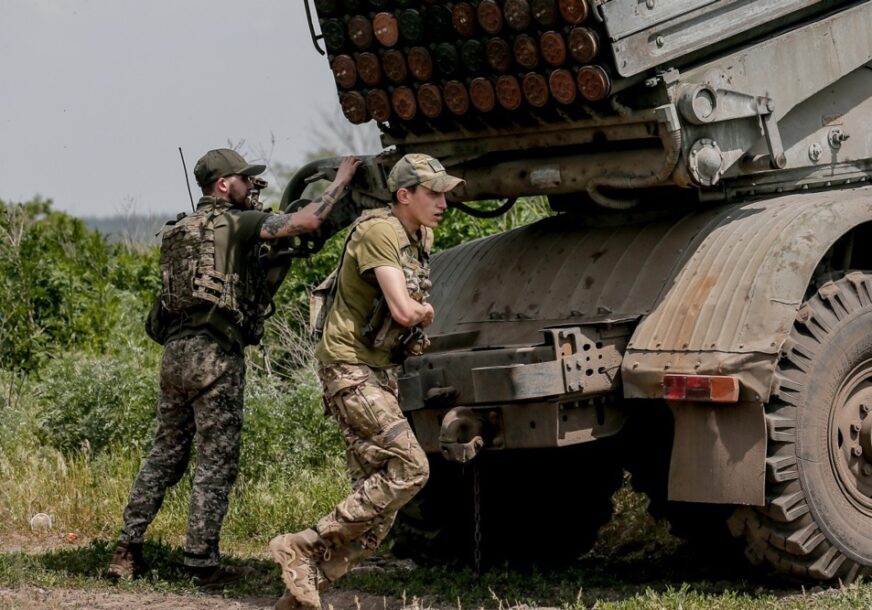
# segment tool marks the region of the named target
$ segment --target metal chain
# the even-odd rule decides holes
[[[481,572],[481,561],[482,557],[481,546],[482,535],[481,526],[481,510],[480,475],[479,460],[473,460],[473,483],[474,505],[474,560],[475,574],[478,576]]]

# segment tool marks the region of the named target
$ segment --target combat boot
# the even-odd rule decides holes
[[[287,588],[286,588],[282,596],[277,601],[274,606],[274,610],[298,610],[302,607],[296,599]]]
[[[319,561],[318,566],[323,577],[320,582],[318,587],[319,591],[324,591],[334,582],[349,571],[362,559],[372,553],[367,549],[357,541],[352,541],[340,548],[335,550],[325,552],[321,561]]]
[[[326,546],[323,540],[314,529],[308,529],[301,532],[277,536],[270,541],[269,548],[272,557],[281,567],[283,580],[291,597],[302,607],[316,609],[320,609],[319,583],[324,578],[317,564],[324,554]],[[277,603],[276,608],[289,607],[286,593]]]
[[[118,543],[106,572],[106,577],[115,580],[124,578],[127,579],[139,577],[147,571],[147,567],[144,561],[142,551],[143,547],[142,543]]]

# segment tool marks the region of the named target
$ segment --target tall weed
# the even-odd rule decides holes
[[[289,473],[303,472],[310,468],[320,468],[331,463],[335,457],[342,454],[343,446],[341,436],[333,420],[325,416],[320,398],[320,388],[313,372],[301,374],[290,380],[256,373],[250,375],[246,385],[245,418],[242,447],[241,470],[249,480],[255,481],[277,470]]]
[[[83,450],[99,453],[114,443],[141,449],[145,447],[152,429],[158,390],[157,372],[130,359],[122,360],[108,356],[94,356],[78,353],[70,353],[49,362],[41,371],[42,380],[37,386],[39,405],[39,420],[38,437],[47,445],[67,453]]]

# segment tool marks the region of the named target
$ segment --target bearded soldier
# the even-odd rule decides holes
[[[218,149],[207,152],[195,165],[194,174],[203,194],[195,211],[163,229],[160,259],[162,288],[147,325],[150,335],[165,345],[160,372],[160,395],[154,444],[132,485],[117,546],[106,575],[113,578],[140,576],[145,570],[142,549],[144,533],[161,506],[167,489],[181,479],[189,460],[192,442],[196,437],[197,459],[191,495],[184,559],[185,566],[201,586],[220,585],[243,576],[246,570],[219,565],[219,534],[228,505],[228,497],[238,472],[245,374],[243,347],[259,342],[275,286],[269,287],[258,254],[262,241],[304,234],[316,230],[328,215],[350,181],[361,160],[352,157],[344,158],[332,183],[321,196],[293,214],[271,214],[254,209],[259,191],[266,183],[254,177],[265,171],[265,165],[252,165],[232,149]]]
[[[311,529],[275,537],[268,546],[273,557],[280,565],[287,591],[275,607],[320,607],[319,589],[325,588],[364,557],[375,551],[390,529],[398,510],[424,486],[430,473],[427,459],[398,405],[396,366],[407,355],[420,353],[428,343],[422,329],[434,321],[434,308],[425,300],[430,286],[428,258],[434,232],[446,209],[445,193],[464,182],[449,175],[439,161],[422,153],[404,156],[391,170],[387,182],[393,197],[392,208],[367,212],[351,228],[337,273],[335,296],[324,321],[323,335],[316,349],[325,405],[340,427],[347,446],[348,467],[354,491]]]

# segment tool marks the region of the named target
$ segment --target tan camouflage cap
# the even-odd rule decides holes
[[[233,150],[224,148],[211,150],[198,160],[194,168],[194,175],[199,186],[204,187],[210,185],[219,178],[233,175],[254,176],[259,174],[266,170],[266,165],[253,165],[248,163],[240,154]]]
[[[435,192],[447,192],[466,182],[462,179],[448,175],[440,161],[426,154],[415,153],[406,155],[399,160],[390,171],[387,181],[388,188],[392,193],[397,191],[401,188],[421,185]]]

